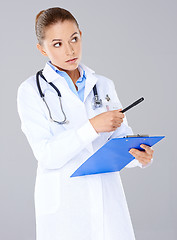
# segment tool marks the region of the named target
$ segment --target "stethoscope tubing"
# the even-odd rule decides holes
[[[68,120],[67,122],[66,114],[64,112],[61,100],[61,94],[59,90],[53,83],[49,83],[43,75],[42,72],[42,70],[41,70],[37,72],[36,77],[36,81],[39,93],[45,104],[48,110],[50,119],[51,121],[62,125],[62,124],[66,124],[70,122]],[[60,104],[61,110],[64,116],[64,120],[60,122],[53,119],[51,113],[50,109],[45,99],[45,96],[41,89],[40,83],[39,80],[39,76],[41,76],[41,78],[42,78],[54,88],[58,95]]]

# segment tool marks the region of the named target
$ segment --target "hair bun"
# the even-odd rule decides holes
[[[36,16],[35,23],[37,23],[39,17],[44,11],[45,13],[45,10],[41,10]]]

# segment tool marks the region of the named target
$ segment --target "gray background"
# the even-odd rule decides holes
[[[93,0],[85,1],[77,0],[73,1],[69,0],[56,1],[52,0],[26,1],[20,1],[2,1],[0,20],[1,28],[1,92],[0,96],[1,116],[0,130],[1,134],[0,143],[1,148],[0,187],[1,191],[0,200],[0,239],[7,240],[35,240],[35,222],[33,196],[37,163],[27,141],[20,128],[20,121],[17,113],[16,102],[16,95],[19,84],[38,70],[42,68],[48,59],[41,55],[36,46],[36,39],[34,29],[35,16],[40,10],[57,6],[68,9],[77,19],[83,32],[83,55],[82,62],[100,74],[104,75],[115,82],[119,97],[124,107],[141,96],[145,97],[145,102],[127,113],[128,120],[135,133],[146,133],[154,135],[166,135],[165,140],[155,146],[154,164],[146,169],[135,168],[122,170],[121,175],[137,240],[167,240],[177,239],[176,217],[177,213],[176,171],[177,167],[175,144],[177,113],[176,103],[177,99],[176,93],[177,67],[177,2],[173,0],[126,0],[108,0],[97,1]]]

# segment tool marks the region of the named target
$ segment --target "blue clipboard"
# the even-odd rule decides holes
[[[145,144],[149,146],[152,146],[164,138],[166,136],[153,136],[151,137],[130,137],[118,138],[114,138],[109,141],[98,150],[79,167],[71,176],[72,177],[82,176],[87,175],[105,173],[119,171],[124,168],[127,164],[131,162],[134,158],[129,152],[130,148],[135,148],[143,151],[143,150],[140,146],[141,144]]]

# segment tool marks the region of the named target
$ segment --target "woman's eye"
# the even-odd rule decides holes
[[[61,45],[60,41],[59,43],[54,44],[55,47],[59,47]]]
[[[75,40],[74,42],[76,42],[78,38],[79,37],[74,37],[72,40],[72,41]]]

